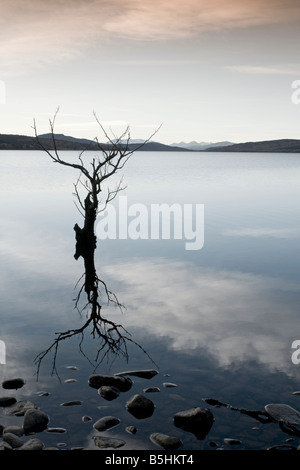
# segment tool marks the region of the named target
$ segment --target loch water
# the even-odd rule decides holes
[[[257,450],[283,445],[298,446],[299,437],[284,432],[276,422],[261,422],[239,410],[263,410],[268,403],[283,403],[300,410],[300,358],[300,248],[300,154],[187,152],[136,152],[110,184],[112,190],[121,176],[126,187],[112,203],[117,211],[120,201],[126,201],[128,223],[133,222],[131,236],[101,240],[99,228],[95,259],[98,276],[123,305],[122,309],[107,301],[104,284],[100,285],[103,317],[120,326],[125,338],[125,349],[110,351],[104,348],[98,356],[99,342],[88,329],[81,335],[67,338],[45,356],[38,371],[36,357],[51,345],[59,333],[80,328],[85,322],[89,311],[74,308],[83,272],[82,259],[75,260],[74,223],[82,224],[82,217],[75,204],[74,185],[78,177],[76,170],[53,163],[45,153],[37,151],[0,151],[0,299],[1,381],[21,376],[26,382],[25,386],[10,393],[19,400],[31,400],[50,416],[50,427],[63,428],[67,431],[61,434],[44,431],[37,436],[48,446],[66,450],[79,447],[97,450],[93,437],[99,434],[92,424],[103,416],[115,416],[121,420],[118,425],[104,432],[105,436],[123,440],[124,444],[119,450],[158,450],[157,445],[150,439],[151,433],[163,433],[181,440],[181,450],[214,450],[218,448]],[[151,207],[161,204],[183,209],[201,207],[203,211],[191,226],[204,241],[197,249],[186,249],[184,225],[189,221],[182,218],[182,237],[174,238],[174,226],[170,218],[170,237],[151,238]],[[94,373],[113,375],[121,371],[155,369],[159,373],[150,379],[134,376],[132,389],[109,402],[88,385],[88,377]],[[196,407],[210,408],[215,422],[204,439],[174,426],[174,414]],[[137,419],[128,412],[126,404],[133,394],[143,394],[155,403],[152,417]],[[0,424],[19,424],[22,418],[8,416],[3,407],[0,411]],[[132,236],[140,230],[147,212],[149,236],[139,240]],[[236,409],[224,406],[216,407],[204,400],[210,397]],[[63,152],[64,158],[76,161],[78,152]],[[80,399],[81,405],[64,407],[61,403]],[[223,440],[232,438],[241,441],[233,446]],[[128,433],[128,426],[136,426],[136,434]],[[149,387],[158,387],[158,392],[144,392]],[[85,422],[82,416],[89,416],[92,420]],[[93,156],[88,151],[84,158]],[[2,389],[1,396],[9,394]]]

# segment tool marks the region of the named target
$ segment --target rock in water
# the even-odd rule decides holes
[[[101,417],[97,422],[95,422],[93,426],[94,428],[95,429],[99,431],[104,431],[113,427],[119,424],[120,423],[120,419],[117,418],[112,416]]]
[[[115,387],[121,391],[121,392],[125,392],[129,390],[132,386],[132,381],[129,377],[117,376],[110,376],[99,374],[95,374],[90,376],[88,382],[91,387],[94,388],[98,389],[103,386],[108,386]]]
[[[265,411],[276,421],[283,421],[293,425],[300,425],[300,413],[296,410],[288,405],[284,404],[269,404],[265,406]]]
[[[211,428],[214,420],[214,416],[209,409],[199,407],[198,407],[176,413],[174,417],[174,425],[177,427],[189,432],[191,432],[195,435],[197,439],[204,439]]]
[[[16,378],[14,379],[6,380],[2,383],[2,387],[5,389],[17,389],[21,388],[25,385],[25,381],[21,378]]]
[[[124,376],[129,375],[143,378],[148,379],[150,379],[159,373],[157,372],[159,371],[152,369],[148,370],[138,370],[126,371],[115,374],[117,376]]]
[[[49,418],[47,414],[40,410],[34,409],[31,409],[27,410],[24,416],[23,427],[26,434],[33,432],[38,432],[42,431],[46,429],[49,421]]]
[[[182,443],[178,438],[163,434],[159,433],[154,433],[150,435],[150,439],[156,444],[162,447],[166,450],[177,449],[182,445]]]
[[[24,450],[43,450],[44,445],[43,442],[38,439],[32,438],[34,439],[30,439],[18,449],[23,451]]]
[[[150,417],[153,413],[155,408],[154,403],[150,400],[142,395],[136,394],[127,402],[126,407],[129,413],[131,413],[134,417],[138,419],[142,419]]]
[[[96,436],[94,438],[95,445],[99,447],[100,448],[117,448],[121,447],[125,445],[125,441],[118,439],[108,437]]]
[[[98,390],[98,394],[102,396],[105,399],[109,401],[116,399],[120,394],[120,390],[118,388],[110,386],[101,386]]]

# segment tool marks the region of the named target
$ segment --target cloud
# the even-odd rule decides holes
[[[116,264],[104,267],[104,271],[107,277],[115,278],[122,283],[118,290],[118,295],[127,308],[127,313],[120,319],[130,331],[133,327],[146,328],[148,333],[166,338],[171,348],[195,351],[199,348],[205,348],[209,354],[215,358],[220,366],[226,367],[237,362],[241,363],[253,360],[266,365],[270,370],[286,367],[286,359],[291,345],[290,340],[294,335],[295,321],[293,306],[289,306],[287,299],[298,291],[298,286],[294,283],[275,278],[249,273],[193,266],[187,263],[160,259],[146,259]]]
[[[240,73],[262,75],[294,75],[300,73],[300,64],[286,64],[282,65],[265,66],[245,65],[234,65],[225,67],[229,70],[235,71]]]
[[[18,66],[18,72],[29,65],[37,67],[52,62],[58,63],[79,58],[96,45],[95,53],[99,53],[99,49],[111,44],[119,38],[142,41],[154,41],[180,39],[194,37],[207,31],[216,31],[271,24],[279,24],[300,20],[300,4],[295,0],[283,3],[278,0],[255,0],[251,1],[231,0],[187,0],[183,2],[176,0],[171,2],[167,0],[64,0],[50,0],[46,2],[31,0],[24,2],[20,0],[0,0],[1,13],[0,24],[0,38],[2,46],[0,54],[2,69]]]
[[[269,237],[283,239],[298,239],[300,236],[300,229],[298,228],[240,228],[242,229],[228,230],[224,232],[224,236],[238,236],[255,237],[253,238],[262,237]]]

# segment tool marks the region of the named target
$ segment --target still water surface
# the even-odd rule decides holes
[[[148,437],[155,431],[181,438],[183,450],[229,448],[223,438],[240,439],[239,449],[261,449],[285,443],[290,436],[283,432],[276,423],[263,424],[248,416],[224,407],[216,408],[203,402],[203,398],[214,398],[238,408],[261,411],[267,403],[285,403],[300,410],[300,397],[292,393],[300,389],[300,365],[292,363],[292,341],[300,339],[299,317],[300,299],[300,157],[296,154],[163,153],[141,152],[134,154],[120,174],[128,188],[122,192],[129,204],[204,204],[204,247],[200,250],[187,251],[183,240],[99,240],[96,255],[97,272],[126,308],[122,311],[106,304],[106,298],[103,291],[103,315],[124,327],[133,340],[147,352],[128,342],[128,363],[122,355],[108,356],[96,369],[97,373],[112,374],[126,370],[156,368],[160,373],[150,380],[134,377],[133,389],[109,403],[88,386],[88,376],[94,372],[97,342],[87,330],[81,345],[78,338],[63,341],[59,346],[55,364],[57,373],[52,376],[53,354],[49,353],[42,362],[37,381],[35,357],[52,343],[56,333],[79,327],[86,321],[73,306],[78,290],[77,282],[83,273],[82,261],[74,259],[74,223],[82,224],[82,218],[74,204],[73,185],[78,176],[75,170],[53,164],[43,152],[2,151],[0,155],[0,235],[1,277],[0,338],[6,345],[6,364],[0,364],[1,380],[23,376],[27,385],[13,394],[18,398],[32,400],[51,417],[51,427],[64,427],[68,431],[62,435],[43,433],[39,437],[48,447],[63,444],[64,449],[80,446],[95,449],[93,423],[104,415],[120,417],[120,424],[104,434],[125,440],[124,449],[159,449]],[[214,424],[205,439],[199,440],[191,433],[175,428],[173,421],[174,413],[198,406],[207,407],[214,413]],[[160,392],[147,395],[156,405],[153,417],[138,421],[125,408],[128,398],[150,386],[159,387]],[[82,406],[61,407],[62,402],[82,399]],[[132,424],[139,430],[133,435],[124,430]],[[76,159],[77,152],[66,152],[63,156]],[[89,415],[93,421],[82,423],[83,415]],[[0,422],[5,424],[7,417],[1,411]],[[47,391],[50,395],[39,397],[39,391]],[[165,387],[164,382],[170,382],[177,387]],[[291,445],[299,445],[297,436]]]

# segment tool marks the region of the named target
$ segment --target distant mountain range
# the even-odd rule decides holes
[[[195,152],[267,152],[296,153],[300,153],[300,140],[294,139],[279,139],[266,141],[239,143],[234,143],[226,141],[214,143],[202,142],[191,142],[187,143],[183,142],[166,145],[158,142],[150,141],[141,146],[144,141],[140,140],[131,140],[129,146],[130,150],[134,150],[138,148],[142,151]],[[0,134],[0,150],[40,150],[41,148],[35,137],[21,135],[7,134]],[[94,140],[76,138],[71,136],[66,136],[63,134],[54,134],[56,145],[58,150],[94,150],[100,147]],[[53,149],[53,142],[51,134],[42,134],[38,138],[47,149]],[[102,148],[109,149],[111,144],[107,143],[100,143]]]
[[[209,149],[220,147],[225,147],[234,144],[231,142],[225,141],[216,143],[200,142],[193,141],[188,143],[184,142],[176,143],[172,144],[172,146],[179,147],[183,149],[187,149],[195,151],[205,151]]]

